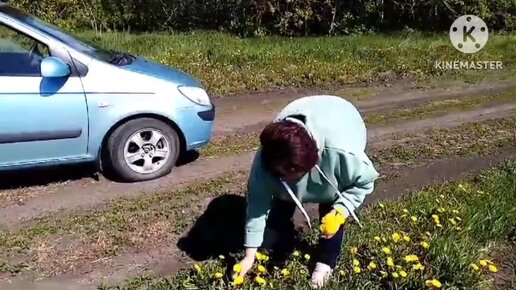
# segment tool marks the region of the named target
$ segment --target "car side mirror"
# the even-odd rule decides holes
[[[46,78],[55,78],[66,77],[70,75],[70,69],[69,65],[64,62],[60,59],[55,57],[47,57],[42,60],[40,68],[42,76]]]

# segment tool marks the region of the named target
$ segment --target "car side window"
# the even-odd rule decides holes
[[[50,50],[46,45],[30,37],[0,23],[0,76],[41,76],[40,69],[41,62],[45,57],[50,56]]]

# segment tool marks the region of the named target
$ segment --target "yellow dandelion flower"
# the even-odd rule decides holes
[[[394,272],[391,274],[393,278],[399,278],[399,274],[396,272]]]
[[[407,277],[407,275],[408,275],[406,271],[402,270],[400,272],[399,270],[399,275],[403,278]]]
[[[432,217],[434,220],[435,221],[439,220],[439,216],[435,214],[433,214]]]
[[[498,268],[494,265],[489,265],[488,268],[489,271],[494,273],[498,272]]]
[[[428,249],[430,246],[431,245],[427,242],[424,241],[419,244],[425,249]]]
[[[262,273],[265,273],[267,271],[265,267],[261,265],[258,265],[258,271]]]
[[[290,275],[290,273],[288,269],[284,268],[283,270],[282,268],[281,274],[285,277]]]
[[[412,239],[408,236],[404,235],[403,238],[404,241],[406,242],[410,242],[411,240]]]
[[[392,237],[392,239],[395,243],[399,241],[401,239],[401,235],[398,233],[393,233],[391,237]]]
[[[415,216],[411,216],[411,220],[414,222],[417,222],[418,220],[419,219]]]
[[[354,269],[354,273],[358,274],[361,273],[361,268],[357,266],[355,266]]]
[[[373,261],[371,261],[368,265],[368,269],[371,270],[373,270],[377,268],[377,264]]]
[[[309,258],[311,258],[309,254],[305,254],[304,257],[306,261],[307,259],[307,261],[311,259]]]
[[[408,213],[409,212],[408,209],[404,208],[406,209],[403,209],[404,214],[405,213]]]
[[[422,272],[425,268],[422,264],[418,263],[414,265],[413,265],[412,269],[415,271],[421,270]]]
[[[408,255],[404,257],[405,261],[410,263],[411,262],[418,262],[419,260],[418,256],[414,255]]]
[[[200,265],[199,264],[195,264],[194,267],[197,271],[198,272],[202,272],[202,269]]]
[[[297,257],[300,256],[300,252],[298,251],[294,251],[293,254],[293,256]]]
[[[426,286],[429,287],[441,288],[442,285],[441,282],[435,279],[430,279],[432,280],[426,280],[425,283]]]
[[[480,269],[480,267],[474,263],[473,263],[470,265],[473,271],[479,271]]]
[[[339,212],[335,213],[331,212],[322,217],[320,229],[321,231],[324,235],[334,235],[339,229],[341,225],[345,223],[346,219],[346,217],[341,213],[343,212]]]
[[[353,265],[354,266],[359,266],[360,264],[360,263],[357,259],[353,259],[353,263],[352,261]]]
[[[266,284],[266,280],[263,278],[259,276],[258,275],[255,279],[255,280],[258,284],[262,285]]]
[[[488,266],[488,261],[484,259],[485,260],[480,260],[479,263],[481,266],[486,267]]]
[[[351,247],[350,249],[350,253],[353,254],[357,254],[358,252],[358,248],[356,247]]]
[[[244,277],[239,276],[237,277],[236,277],[232,283],[233,287],[234,286],[240,285],[244,283]]]
[[[269,257],[266,255],[259,252],[257,252],[256,255],[257,260],[260,261],[268,261]]]
[[[381,240],[381,238],[379,236],[375,236],[374,239],[375,241],[380,242]]]
[[[235,264],[233,267],[233,271],[236,273],[240,273],[242,269],[242,266],[239,264]]]
[[[382,252],[386,254],[386,255],[390,255],[391,253],[391,252],[390,248],[386,247],[383,247],[382,250]]]
[[[379,207],[382,208],[386,207],[385,206],[383,203],[379,203]]]
[[[388,257],[387,260],[387,262],[386,262],[389,267],[394,267],[394,265],[395,267],[394,262],[392,257]]]
[[[223,276],[223,274],[219,272],[216,272],[218,273],[214,273],[216,274],[214,275],[216,279],[221,279]]]

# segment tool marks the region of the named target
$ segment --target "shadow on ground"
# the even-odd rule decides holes
[[[222,255],[228,256],[233,253],[237,253],[243,250],[246,206],[246,201],[244,197],[230,194],[218,197],[212,200],[203,214],[198,219],[188,233],[178,241],[178,248],[194,260],[198,261],[202,261]]]
[[[244,253],[245,218],[246,212],[246,200],[243,196],[228,194],[216,198],[211,201],[206,210],[198,219],[188,233],[181,238],[177,244],[178,248],[192,259],[198,262],[214,259],[221,255],[228,257]],[[300,238],[303,230],[300,228],[293,233],[293,236],[283,237],[291,245],[278,247],[272,247],[271,265],[281,265],[292,252],[294,248],[298,249],[305,253],[312,253],[313,249],[306,240]],[[230,258],[230,261],[237,262]]]
[[[0,190],[17,189],[15,188],[34,186],[45,186],[54,183],[64,182],[90,178],[99,181],[102,174],[98,172],[98,166],[93,162],[91,163],[85,163],[70,165],[52,166],[33,169],[26,169],[7,171],[0,173]],[[186,165],[195,161],[199,158],[199,153],[196,151],[190,151],[181,155],[176,166],[178,167]],[[121,182],[107,172],[104,177],[110,181]]]

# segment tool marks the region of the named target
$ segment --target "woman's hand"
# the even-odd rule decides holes
[[[245,253],[245,257],[236,265],[239,265],[239,271],[234,271],[232,278],[234,279],[237,277],[244,277],[247,273],[252,267],[254,263],[257,251],[257,248],[247,248]]]

